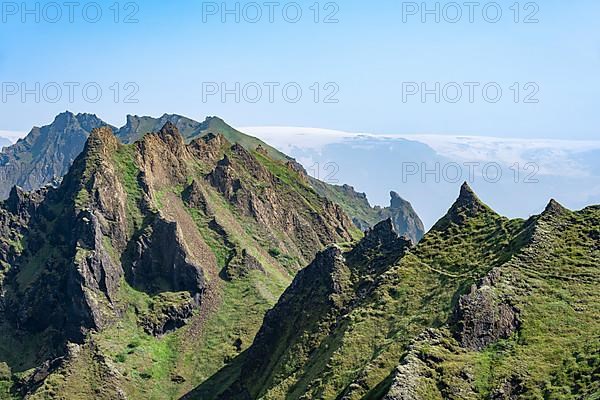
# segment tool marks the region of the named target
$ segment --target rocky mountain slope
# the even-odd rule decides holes
[[[177,398],[204,381],[250,345],[265,313],[274,303],[299,269],[311,261],[316,253],[332,243],[346,243],[362,236],[339,206],[318,195],[292,164],[271,158],[261,147],[252,151],[210,133],[187,144],[175,125],[168,122],[159,132],[147,134],[131,145],[121,144],[109,126],[94,130],[58,188],[50,186],[28,193],[14,187],[0,211],[0,398],[38,398],[153,399]]]
[[[65,175],[76,156],[83,150],[84,143],[92,130],[102,126],[109,126],[94,115],[65,113],[59,115],[52,124],[41,128],[35,128],[23,139],[0,154],[0,199],[6,199],[13,186],[17,185],[27,190],[36,190],[49,183],[55,183]],[[259,148],[266,156],[278,161],[289,162],[291,166],[306,175],[302,166],[286,155],[258,139],[238,131],[217,117],[207,117],[203,123],[175,114],[165,114],[159,118],[128,115],[124,126],[118,129],[110,127],[122,143],[129,144],[139,140],[148,132],[157,132],[167,123],[173,124],[187,143],[195,139],[211,134],[219,134],[232,143],[238,143],[249,151],[253,151]],[[346,212],[360,229],[365,230],[383,219],[392,216],[399,233],[418,241],[423,235],[423,224],[408,202],[399,207],[381,208],[371,207],[365,195],[356,193],[350,186],[333,186],[308,176],[308,182],[322,196],[341,205]]]
[[[491,210],[464,184],[458,199],[448,212],[416,246],[396,236],[389,221],[380,223],[355,246],[332,246],[317,255],[313,263],[299,273],[273,309],[268,312],[252,346],[185,398],[190,399],[381,399],[388,400],[435,399],[596,399],[600,392],[600,299],[598,295],[600,256],[600,206],[595,206],[573,213],[552,200],[543,213],[526,220],[508,220]]]
[[[416,243],[424,236],[425,232],[423,223],[409,202],[401,198],[399,194],[394,191],[390,192],[390,206],[382,208],[378,206],[372,207],[369,202],[365,193],[357,193],[354,188],[348,185],[337,186],[325,183],[311,177],[310,180],[312,185],[319,194],[341,205],[348,214],[352,217],[354,224],[364,231],[384,220],[391,219],[395,231],[400,235],[404,235]]]
[[[92,130],[107,124],[92,114],[74,114],[66,112],[57,116],[52,124],[40,128],[34,127],[28,135],[13,145],[5,147],[0,154],[0,199],[6,199],[12,187],[17,185],[27,190],[37,189],[52,181],[65,175],[72,163],[82,150],[86,140]]]

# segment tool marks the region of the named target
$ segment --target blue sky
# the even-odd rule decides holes
[[[32,13],[22,23],[22,10],[4,9],[0,22],[0,74],[4,89],[0,105],[0,130],[28,131],[32,125],[46,124],[60,111],[91,112],[116,125],[124,124],[126,114],[153,115],[177,113],[200,119],[207,115],[219,115],[235,126],[301,126],[390,134],[421,133],[531,138],[598,139],[600,122],[597,97],[600,92],[600,2],[591,0],[557,1],[519,2],[519,23],[514,23],[514,0],[497,2],[504,14],[497,24],[484,21],[482,7],[490,2],[481,2],[470,24],[467,7],[462,7],[463,17],[458,23],[435,22],[433,15],[423,24],[420,15],[406,15],[407,22],[403,22],[403,1],[372,2],[345,0],[337,3],[319,2],[319,23],[314,23],[313,1],[297,1],[303,14],[298,24],[285,21],[281,9],[290,3],[283,1],[275,8],[274,23],[268,22],[268,8],[262,5],[263,17],[259,22],[235,21],[233,15],[223,24],[220,15],[202,15],[211,2],[187,1],[143,1],[134,8],[126,1],[119,3],[119,23],[114,23],[114,1],[99,1],[103,14],[98,23],[85,22],[81,12],[86,2],[74,11],[74,23],[68,22],[68,9],[61,5],[62,17],[58,23],[47,22],[55,15],[48,2],[26,2],[32,10],[39,3],[40,23]],[[476,89],[473,104],[467,100],[465,91],[461,102],[434,101],[431,94],[423,104],[417,94],[403,102],[403,87],[407,82],[424,83],[429,87],[451,83],[476,82],[482,86],[493,82],[504,91],[498,103],[487,102]],[[207,82],[225,83],[229,88],[254,82],[261,84],[264,96],[255,104],[242,97],[238,104],[230,94],[223,103],[218,95],[202,99]],[[6,94],[16,84],[34,88],[37,81],[43,87],[55,81],[64,90],[56,104],[46,100],[53,98],[52,85],[37,103],[32,93],[22,101],[19,94]],[[80,87],[94,81],[104,92],[97,104],[84,100]],[[292,103],[282,97],[281,86],[294,82],[304,91],[300,101]],[[269,102],[263,82],[278,82],[273,102]],[[65,82],[78,82],[72,103],[68,97]],[[323,96],[337,89],[336,103],[323,103]],[[123,96],[138,87],[134,103],[124,103]],[[523,103],[524,96],[536,90],[538,103]],[[136,23],[123,24],[123,18],[135,10]],[[522,23],[526,16],[534,12],[538,23]],[[337,23],[323,23],[323,19],[334,11]],[[513,101],[515,82],[519,83],[520,102]],[[320,89],[319,103],[313,100],[315,81]],[[120,89],[119,102],[113,101],[115,81]],[[289,8],[287,16],[293,17],[295,8]],[[237,2],[224,2],[231,9]],[[240,1],[240,10],[249,3]],[[450,2],[440,1],[440,9]],[[425,2],[432,9],[436,2]]]

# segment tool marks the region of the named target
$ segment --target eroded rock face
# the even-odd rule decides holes
[[[159,293],[165,291],[187,291],[194,295],[200,295],[205,289],[205,280],[202,267],[191,261],[188,257],[188,252],[179,230],[177,222],[168,221],[158,215],[154,221],[137,240],[133,256],[132,269],[132,276],[134,285],[147,289],[152,293]]]
[[[380,217],[382,220],[386,218],[391,218],[394,229],[399,235],[404,235],[406,236],[415,243],[418,243],[424,235],[425,231],[422,221],[420,219],[410,203],[402,198],[398,193],[392,191],[390,194],[391,198],[389,207],[381,210]]]
[[[210,208],[206,195],[204,188],[195,180],[183,191],[182,196],[183,200],[188,207],[202,211],[204,215],[209,216],[214,215],[214,211]]]
[[[339,206],[323,198],[319,199],[320,203],[315,207],[322,207],[321,211],[309,209],[299,196],[290,192],[285,182],[280,182],[278,178],[257,161],[255,157],[240,145],[235,144],[231,148],[231,155],[225,155],[207,176],[207,181],[231,203],[246,215],[251,217],[269,231],[284,231],[296,244],[307,261],[314,256],[315,249],[319,249],[331,243],[334,238],[345,241],[351,241],[352,223]]]
[[[477,285],[472,285],[470,293],[460,297],[454,316],[457,322],[457,328],[456,335],[461,345],[469,349],[478,351],[499,340],[507,338],[519,328],[518,311],[508,303],[499,298],[494,287],[499,278],[499,270],[494,270]]]
[[[169,122],[158,132],[145,135],[140,141],[136,143],[138,150],[138,162],[143,173],[145,182],[149,191],[154,190],[159,190],[166,186],[181,184],[185,184],[190,173],[186,161],[190,159],[191,155],[182,137],[177,129],[173,124]]]
[[[208,133],[208,134],[192,141],[189,146],[190,149],[197,158],[211,164],[215,164],[218,160],[222,158],[225,148],[228,147],[229,143],[222,134],[218,134]]]

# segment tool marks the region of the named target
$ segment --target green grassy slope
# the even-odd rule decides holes
[[[526,221],[504,219],[481,203],[469,189],[464,187],[458,200],[445,217],[412,249],[398,261],[382,267],[378,262],[383,255],[381,246],[364,252],[367,261],[358,262],[349,251],[343,254],[345,261],[315,285],[307,284],[298,277],[266,320],[254,344],[246,353],[190,394],[189,398],[340,399],[403,399],[398,393],[413,393],[411,398],[430,399],[500,398],[504,395],[535,399],[541,398],[562,399],[597,398],[600,374],[597,361],[600,326],[600,299],[597,292],[600,260],[599,207],[591,207],[579,212],[571,212],[552,203],[544,214]],[[511,333],[494,338],[478,351],[460,341],[467,323],[486,327],[484,318],[498,318],[499,304],[515,309],[519,327]],[[468,321],[464,315],[457,314],[459,299],[461,303],[474,299],[484,302],[474,311],[480,320]],[[360,284],[348,284],[348,271],[358,271]],[[341,303],[335,300],[328,287],[340,288]],[[359,265],[368,265],[375,269],[365,271]],[[312,306],[302,307],[308,297]]]

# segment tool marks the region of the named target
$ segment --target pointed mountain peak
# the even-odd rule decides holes
[[[569,211],[568,209],[563,206],[554,199],[551,199],[547,206],[542,214],[543,215],[559,215]]]
[[[466,181],[461,186],[459,195],[458,200],[463,202],[466,203],[471,203],[480,202],[480,201],[475,193]]]
[[[60,121],[62,121],[75,118],[75,114],[70,111],[67,110],[57,115],[56,116],[54,120],[55,122]]]
[[[397,192],[391,190],[390,195],[390,199],[391,197],[390,204],[390,208],[396,209],[404,207],[407,205],[410,205],[410,203],[401,197]]]
[[[102,127],[93,129],[87,141],[84,149],[84,153],[88,154],[95,151],[105,149],[105,151],[116,151],[119,145],[119,142],[110,126],[104,126]]]
[[[179,130],[178,129],[175,124],[170,121],[167,121],[158,133],[164,136],[166,135],[173,136],[180,136]]]
[[[56,129],[63,130],[68,126],[75,122],[78,122],[76,117],[73,113],[69,111],[65,111],[57,115],[52,123],[51,126]]]
[[[464,224],[468,219],[473,218],[486,213],[497,215],[493,210],[483,203],[467,183],[466,181],[460,188],[460,192],[458,197],[445,216],[436,223],[433,228],[439,230],[445,229],[446,226],[451,222],[460,225]]]
[[[459,195],[452,208],[467,209],[474,211],[482,210],[488,207],[482,202],[468,184],[467,182],[464,182],[460,189]]]
[[[150,135],[145,135],[142,139],[143,142],[147,143],[158,142],[162,142],[162,145],[166,145],[170,150],[172,152],[176,154],[180,154],[184,151],[185,147],[185,143],[184,139],[176,125],[170,121],[167,121],[159,131]],[[153,149],[153,146],[148,147]]]
[[[90,132],[94,129],[100,126],[107,126],[114,130],[114,128],[99,118],[94,114],[86,113],[80,113],[76,115],[70,111],[66,111],[57,115],[50,127],[57,131],[61,131],[81,129]]]

